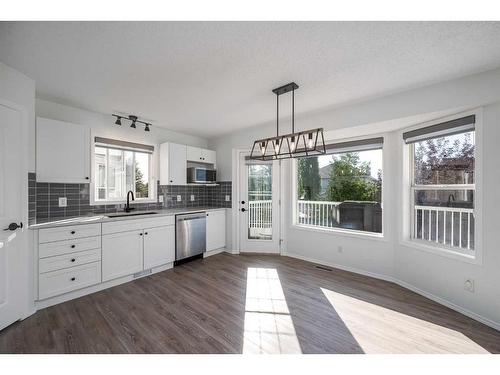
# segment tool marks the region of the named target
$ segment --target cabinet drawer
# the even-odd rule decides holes
[[[174,215],[168,216],[153,217],[156,215],[151,215],[152,217],[143,218],[139,219],[131,219],[108,222],[102,224],[102,231],[103,235],[125,232],[141,230],[145,228],[149,228],[172,225],[175,225],[175,219]]]
[[[43,243],[39,245],[39,258],[43,258],[62,255],[76,252],[94,249],[99,249],[101,246],[101,236],[97,237],[94,237],[79,239],[63,241],[47,243]]]
[[[39,275],[39,299],[44,299],[96,284],[101,282],[101,262],[96,262],[88,264],[55,271],[49,272]]]
[[[95,249],[93,250],[84,251],[40,259],[39,262],[39,274],[63,269],[77,266],[94,262],[101,260],[101,249]]]
[[[39,243],[44,243],[51,242],[60,241],[78,238],[82,238],[95,236],[99,236],[101,233],[101,224],[88,224],[84,225],[78,225],[58,227],[54,228],[40,229],[39,232]]]

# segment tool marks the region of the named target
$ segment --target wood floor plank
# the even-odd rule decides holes
[[[500,353],[500,332],[493,329],[395,284],[336,269],[328,270],[317,268],[315,264],[287,257],[263,255],[232,255],[224,253],[182,265],[170,270],[44,309],[23,321],[14,324],[0,332],[0,353],[283,353]]]

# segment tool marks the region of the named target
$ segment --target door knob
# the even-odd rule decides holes
[[[247,210],[245,208],[241,208],[241,211],[244,212]]]
[[[19,228],[23,228],[23,223],[21,222],[18,224],[14,222],[11,222],[8,227],[3,230],[6,231],[8,230],[13,231]]]

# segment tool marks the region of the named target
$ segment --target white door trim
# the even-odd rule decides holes
[[[239,215],[239,211],[240,201],[242,200],[240,175],[241,171],[240,164],[240,159],[243,154],[250,154],[251,149],[232,149],[232,162],[233,160],[232,169],[232,194],[233,198],[232,203],[232,254],[239,254],[241,250],[241,215]],[[279,199],[280,203],[277,218],[278,224],[277,233],[278,239],[283,239],[283,230],[284,226],[283,213],[284,205],[282,201],[283,193],[283,185],[282,181],[283,173],[283,169],[280,165],[279,179],[279,189],[278,187],[279,196],[275,199]],[[281,241],[278,241],[278,250],[277,254],[282,255],[284,251]]]

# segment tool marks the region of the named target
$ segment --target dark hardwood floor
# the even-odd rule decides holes
[[[500,353],[500,332],[486,326],[403,288],[391,283],[335,269],[330,271],[316,268],[314,264],[286,257],[259,255],[238,255],[220,254],[157,274],[42,310],[23,321],[16,323],[0,332],[0,353],[288,353]]]

